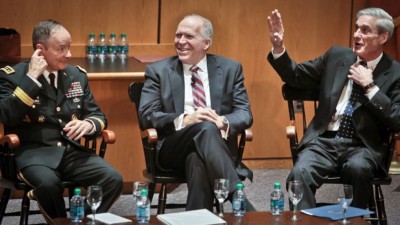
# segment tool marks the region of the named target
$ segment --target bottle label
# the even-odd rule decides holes
[[[95,46],[89,46],[91,45],[87,46],[87,47],[86,51],[88,55],[90,54],[91,55],[95,55],[97,52],[97,47]]]
[[[129,49],[127,45],[122,45],[124,46],[119,46],[119,52],[122,54],[128,54]]]
[[[101,46],[98,46],[98,53],[104,55],[107,53],[107,46],[103,45],[104,46],[99,45]]]
[[[84,218],[84,206],[80,206],[76,207],[76,209],[77,217],[82,218]]]
[[[116,54],[117,52],[117,46],[108,46],[108,53],[111,54]]]
[[[244,204],[245,204],[244,200],[242,199],[234,199],[233,204],[233,210],[244,210],[245,208]]]

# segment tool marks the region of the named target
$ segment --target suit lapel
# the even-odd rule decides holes
[[[351,66],[356,60],[356,56],[352,54],[345,57],[342,62],[337,62],[340,64],[337,69],[335,75],[333,82],[334,82],[331,92],[330,112],[334,109],[333,111],[336,110],[336,107],[344,87],[346,82],[348,81],[348,78],[349,70]]]
[[[386,81],[387,79],[388,71],[391,67],[391,61],[388,56],[384,53],[380,61],[377,65],[373,72],[373,78],[379,87],[382,87]]]
[[[67,92],[72,81],[71,80],[72,78],[65,72],[67,71],[58,71],[58,85],[57,101],[57,105],[60,105],[65,98],[66,98],[65,93],[67,93]]]
[[[221,102],[223,90],[223,71],[218,64],[214,57],[207,55],[207,66],[209,82],[210,95],[211,103],[211,108],[215,110],[217,114],[220,114],[221,106]]]
[[[182,113],[184,112],[184,101],[185,95],[184,97],[185,91],[184,86],[184,79],[182,63],[181,64],[177,58],[174,63],[173,63],[171,67],[171,71],[169,73],[169,80],[171,88],[172,95],[175,112]]]

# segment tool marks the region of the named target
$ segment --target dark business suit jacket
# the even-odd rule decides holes
[[[92,121],[96,128],[96,134],[106,127],[106,119],[95,102],[89,87],[86,71],[78,67],[69,66],[64,70],[58,71],[58,91],[57,96],[53,91],[44,76],[40,76],[38,80],[42,85],[40,88],[31,78],[27,76],[28,66],[28,62],[23,62],[12,67],[7,67],[0,69],[0,120],[5,126],[5,133],[14,133],[18,135],[21,144],[17,151],[16,161],[18,169],[33,165],[44,165],[54,169],[58,166],[67,146],[74,147],[78,147],[77,143],[71,140],[67,139],[62,131],[63,127],[70,121],[76,119],[84,120],[85,119]]]
[[[334,113],[342,91],[348,79],[349,70],[352,64],[356,62],[357,57],[353,54],[352,49],[335,46],[331,48],[323,55],[313,60],[298,64],[291,59],[287,53],[275,60],[270,52],[268,59],[283,81],[292,86],[305,89],[310,88],[317,88],[320,92],[318,109],[307,130],[299,146],[299,151],[306,144],[325,131]],[[382,158],[388,149],[387,142],[390,132],[400,130],[400,64],[384,53],[382,58],[377,65],[373,72],[373,78],[380,90],[376,94],[370,101],[364,95],[355,107],[353,114],[353,123],[362,141],[378,162],[382,165]]]
[[[167,59],[156,62],[148,66],[145,73],[146,81],[143,88],[139,110],[140,123],[141,129],[155,128],[160,136],[158,148],[159,150],[165,137],[175,132],[174,119],[184,112],[184,77],[182,64],[176,55]],[[253,119],[247,94],[244,84],[244,78],[241,64],[226,58],[219,56],[207,54],[207,62],[211,100],[211,108],[215,110],[217,114],[225,116],[229,122],[229,137],[227,143],[231,151],[233,156],[237,156],[237,134],[252,125]],[[239,174],[251,178],[251,172],[243,164],[239,164],[237,170]]]

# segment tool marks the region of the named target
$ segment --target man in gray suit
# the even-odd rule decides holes
[[[398,131],[400,127],[400,65],[383,52],[384,45],[392,35],[394,26],[392,17],[383,10],[378,8],[367,8],[357,13],[353,47],[349,48],[334,46],[321,56],[313,60],[298,64],[290,58],[283,44],[283,35],[284,31],[280,13],[276,9],[268,19],[270,34],[270,40],[273,46],[272,52],[268,56],[268,60],[284,82],[292,86],[305,89],[310,88],[319,89],[320,93],[318,109],[307,130],[298,148],[298,158],[288,177],[288,181],[293,180],[299,180],[303,182],[304,194],[303,199],[299,204],[300,209],[315,207],[315,199],[314,195],[317,188],[321,186],[325,178],[333,174],[339,174],[344,183],[352,184],[354,188],[354,197],[352,205],[356,207],[365,208],[372,193],[371,178],[381,173],[387,173],[383,167],[383,158],[388,149],[387,142],[390,131]],[[361,91],[360,96],[353,98],[353,89]],[[349,118],[347,125],[348,131],[344,133],[344,123]]]
[[[242,164],[236,166],[235,159],[237,148],[237,134],[252,125],[253,120],[248,98],[245,87],[241,64],[223,57],[206,54],[212,43],[212,36],[213,32],[211,22],[207,19],[198,15],[188,15],[178,25],[175,38],[175,46],[177,55],[149,65],[144,73],[146,79],[142,93],[139,111],[141,129],[156,128],[159,135],[159,164],[162,168],[184,171],[187,177],[188,189],[187,210],[206,208],[212,211],[213,201],[213,184],[215,179],[220,178],[230,179],[230,194],[235,190],[236,183],[241,181],[239,176],[252,179],[252,172]],[[205,96],[204,100],[198,99],[197,92],[192,91],[201,86]],[[193,72],[189,69],[196,65],[199,69]],[[199,100],[204,101],[203,105],[197,105]],[[202,85],[199,85],[196,79],[200,79]]]

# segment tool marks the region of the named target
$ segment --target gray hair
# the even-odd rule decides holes
[[[356,16],[356,19],[364,15],[367,15],[375,18],[377,22],[376,23],[379,34],[383,33],[388,32],[389,36],[388,39],[392,36],[394,28],[393,18],[387,12],[380,8],[367,8],[359,11],[358,12]]]
[[[197,18],[201,20],[202,20],[202,26],[203,24],[201,31],[201,35],[204,37],[202,38],[210,39],[210,40],[212,44],[213,34],[213,28],[212,24],[210,20],[204,17],[197,14],[191,14],[186,16],[185,15],[184,19],[186,18],[193,17]]]
[[[58,29],[63,28],[65,29],[61,24],[54,20],[48,19],[50,20],[45,20],[40,22],[34,27],[32,35],[32,41],[34,50],[36,49],[36,45],[39,44],[43,44],[44,46],[46,42],[50,37],[53,32]]]

